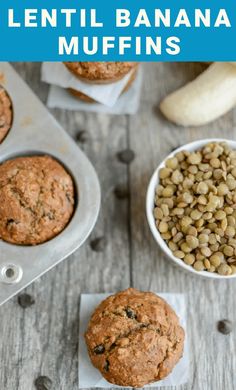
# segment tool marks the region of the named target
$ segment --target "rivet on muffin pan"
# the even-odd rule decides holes
[[[23,309],[24,307],[24,309],[29,307],[35,304],[35,300],[34,299],[30,294],[25,293],[18,296],[18,303]]]
[[[133,150],[129,149],[125,149],[125,150],[118,152],[117,156],[120,162],[121,162],[125,164],[129,164],[134,160],[135,156],[135,154]]]
[[[0,144],[4,140],[11,128],[13,120],[13,113],[12,102],[6,90],[0,85]]]
[[[130,193],[127,187],[127,185],[123,184],[118,184],[114,189],[114,193],[116,197],[116,198],[120,199],[124,199],[129,197]]]
[[[23,274],[22,268],[20,266],[12,264],[3,264],[2,266],[1,264],[0,275],[0,281],[6,284],[14,284],[19,283],[22,278]]]
[[[232,321],[225,319],[218,321],[217,327],[219,332],[225,335],[227,335],[232,332],[233,328],[233,326]]]
[[[103,252],[105,249],[107,245],[107,241],[105,237],[103,236],[99,237],[98,237],[91,241],[90,245],[92,250],[98,252]]]
[[[48,390],[52,389],[52,381],[49,377],[45,376],[39,376],[35,381],[34,383],[37,390]]]

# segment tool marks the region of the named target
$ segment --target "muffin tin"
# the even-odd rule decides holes
[[[40,276],[78,249],[86,239],[95,225],[100,207],[100,188],[98,178],[94,169],[88,159],[51,115],[39,100],[8,63],[0,63],[0,83],[6,90],[12,101],[14,117],[12,127],[5,139],[0,145],[0,163],[4,161],[18,156],[47,154],[55,158],[64,165],[73,178],[77,195],[77,200],[73,217],[68,226],[55,238],[45,243],[35,246],[19,246],[0,241],[0,305],[5,302]]]

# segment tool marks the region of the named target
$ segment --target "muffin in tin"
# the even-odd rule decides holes
[[[86,82],[96,84],[101,84],[112,83],[117,81],[121,79],[132,70],[136,68],[138,63],[134,62],[64,62],[64,63],[68,70],[74,74],[77,77]]]
[[[8,133],[11,128],[13,119],[13,113],[12,104],[11,100],[6,91],[1,85],[0,88],[0,143],[4,140]]]
[[[10,243],[20,245],[36,245],[48,241],[60,233],[68,224],[74,212],[75,194],[73,180],[61,164],[50,156],[33,156],[29,157],[20,157],[4,162],[0,165],[0,238]]]
[[[97,307],[90,320],[85,338],[90,358],[93,364],[101,373],[105,379],[111,383],[122,386],[136,387],[142,387],[147,384],[163,379],[169,374],[182,356],[183,352],[185,335],[183,330],[179,323],[179,319],[173,310],[164,300],[153,293],[149,292],[143,292],[130,288],[107,298]]]

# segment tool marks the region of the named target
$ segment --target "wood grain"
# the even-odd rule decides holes
[[[131,284],[140,289],[167,292],[185,292],[188,303],[188,335],[190,342],[191,369],[189,383],[181,388],[187,390],[232,390],[236,388],[236,331],[225,337],[216,330],[217,321],[223,318],[231,319],[236,324],[235,298],[236,294],[236,281],[215,282],[202,280],[186,274],[174,267],[165,257],[154,242],[147,225],[145,214],[145,195],[149,178],[158,164],[173,148],[196,139],[219,136],[234,139],[236,134],[236,111],[230,113],[207,127],[186,129],[177,127],[167,122],[157,110],[160,99],[175,88],[194,78],[205,66],[201,64],[146,64],[141,106],[138,114],[134,116],[109,116],[102,114],[91,114],[58,110],[52,110],[53,114],[71,135],[75,139],[78,132],[84,129],[87,133],[86,142],[80,145],[93,163],[100,178],[102,190],[102,207],[98,222],[89,240],[72,256],[25,290],[35,298],[35,304],[25,309],[19,306],[16,297],[0,308],[1,325],[0,340],[0,390],[35,390],[34,381],[39,375],[47,375],[53,382],[52,390],[78,390],[78,361],[77,357],[78,341],[79,298],[81,292],[103,292],[116,291],[127,287]],[[13,65],[44,103],[47,99],[48,86],[40,82],[40,64],[18,63]],[[129,167],[118,161],[116,153],[128,147],[135,151],[136,157]],[[94,252],[90,246],[91,240],[104,235],[108,241],[104,252]],[[118,184],[124,184],[129,188],[130,196],[126,199],[117,199],[114,195],[114,187]]]

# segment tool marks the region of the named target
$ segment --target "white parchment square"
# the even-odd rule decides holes
[[[106,388],[121,387],[108,383],[102,376],[98,370],[94,367],[90,361],[84,339],[84,335],[91,315],[94,310],[100,302],[111,294],[81,294],[80,313],[79,347],[79,388],[87,388],[91,387],[102,388]],[[175,311],[178,316],[179,316],[180,322],[185,331],[185,343],[183,356],[169,376],[163,380],[151,384],[146,386],[147,387],[176,386],[188,382],[189,359],[188,354],[188,344],[186,328],[186,313],[185,296],[182,294],[162,293],[158,293],[158,295],[167,301]]]
[[[105,105],[98,103],[87,103],[80,100],[72,95],[65,89],[54,85],[50,87],[47,103],[48,107],[53,108],[58,108],[71,110],[76,111],[96,112],[112,114],[120,115],[123,114],[134,114],[138,111],[140,100],[141,91],[142,83],[142,70],[141,67],[138,71],[136,78],[129,89],[124,93],[120,96],[116,103],[113,107],[109,107]]]
[[[119,81],[107,84],[97,84],[87,83],[81,80],[70,72],[62,62],[43,62],[41,70],[41,80],[50,84],[58,86],[64,88],[72,88],[85,94],[98,102],[103,104],[109,107],[113,107],[117,101],[123,90],[127,84],[134,70],[132,70],[125,76]]]

